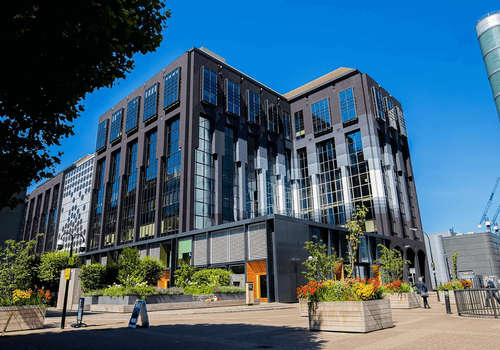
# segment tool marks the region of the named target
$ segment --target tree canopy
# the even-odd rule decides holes
[[[99,88],[111,86],[116,79],[125,78],[134,66],[133,55],[139,52],[143,54],[157,50],[163,38],[161,32],[170,13],[162,0],[114,0],[110,1],[92,0],[81,0],[77,2],[56,0],[43,2],[32,0],[11,3],[0,11],[0,41],[4,48],[2,58],[2,82],[0,90],[0,164],[4,164],[0,170],[0,208],[17,205],[21,200],[12,196],[23,191],[33,181],[37,182],[52,175],[62,153],[53,156],[47,147],[60,144],[60,140],[73,134],[73,122],[85,109],[81,103],[86,94]]]

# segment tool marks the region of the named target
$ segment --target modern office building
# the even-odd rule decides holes
[[[489,80],[498,114],[500,119],[500,11],[499,11],[489,13],[481,18],[476,25],[476,31],[482,54]]]
[[[6,240],[19,240],[20,229],[22,222],[25,205],[24,204],[20,204],[13,209],[6,207],[0,210],[0,246],[2,246]],[[15,195],[15,198],[25,198],[26,194],[26,191],[24,191]]]
[[[57,241],[62,238],[64,244],[64,249],[69,249],[70,240],[68,235],[63,236],[64,232],[80,233],[85,236],[88,229],[88,217],[92,184],[94,155],[87,155],[53,177],[40,185],[28,195],[21,227],[20,238],[24,240],[35,239],[39,233],[43,233],[36,247],[38,253],[55,250]],[[74,247],[78,247],[83,239],[77,238],[74,243]]]
[[[355,69],[340,68],[286,94],[280,94],[227,64],[223,58],[203,48],[192,48],[115,105],[99,119],[86,252],[82,256],[86,263],[114,261],[123,246],[136,246],[143,255],[158,257],[167,264],[164,281],[171,285],[175,269],[184,261],[200,268],[222,267],[232,269],[242,280],[255,283],[255,296],[262,300],[286,302],[296,301],[295,288],[304,282],[302,262],[309,256],[303,248],[305,241],[316,235],[341,256],[347,256],[345,223],[358,205],[368,208],[366,235],[362,237],[358,262],[358,275],[367,276],[378,255],[377,244],[384,244],[402,250],[418,275],[429,276],[403,111],[400,103],[369,76]],[[85,232],[84,218],[77,218],[79,205],[73,204],[70,225],[62,224],[60,230]],[[66,189],[72,197],[79,189]]]

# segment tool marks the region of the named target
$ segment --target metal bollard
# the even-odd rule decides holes
[[[450,302],[449,295],[448,293],[445,293],[445,299],[446,313],[448,314],[452,314],[451,310],[451,306]]]

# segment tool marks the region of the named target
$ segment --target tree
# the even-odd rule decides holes
[[[51,252],[44,252],[41,257],[41,261],[37,269],[38,273],[38,277],[41,282],[47,282],[50,289],[54,289],[54,286],[58,286],[59,284],[61,270],[62,270],[68,267],[69,251],[55,251]],[[78,256],[74,256],[74,262],[73,266],[80,266],[80,259]]]
[[[159,280],[164,268],[164,263],[157,259],[149,256],[145,256],[140,262],[140,268],[143,280],[149,285],[156,285]]]
[[[8,293],[10,295],[12,291],[17,289],[22,290],[26,290],[32,286],[35,275],[36,277],[35,264],[36,253],[34,252],[34,248],[37,243],[36,239],[34,240],[17,242],[13,240],[7,240],[4,247],[0,246],[0,294]]]
[[[82,266],[80,273],[78,276],[81,281],[81,287],[83,292],[87,293],[93,290],[101,289],[106,287],[106,267],[98,263],[94,263],[94,264]]]
[[[181,267],[174,272],[175,280],[175,286],[181,288],[186,288],[190,284],[192,277],[196,270],[196,266],[191,266],[185,262],[183,260],[181,263]]]
[[[307,271],[302,272],[308,281],[322,282],[333,278],[333,271],[337,263],[343,259],[337,257],[335,250],[332,249],[331,255],[328,255],[328,247],[320,238],[319,241],[317,236],[313,235],[312,237],[313,241],[306,241],[304,248],[309,252],[309,256],[302,264],[307,267]]]
[[[455,281],[458,280],[458,256],[456,250],[454,250],[454,252],[452,256],[453,263],[454,279]]]
[[[380,266],[381,272],[385,282],[392,282],[396,280],[401,280],[402,278],[405,265],[409,264],[411,262],[408,260],[404,260],[402,256],[400,251],[395,249],[390,250],[385,245],[380,244],[377,246],[381,248],[381,256],[378,260]]]
[[[352,278],[354,275],[354,266],[357,260],[357,250],[359,246],[360,242],[359,236],[362,236],[365,229],[366,216],[369,210],[364,206],[360,207],[356,205],[356,211],[353,215],[353,220],[347,220],[347,227],[350,233],[347,235],[349,264],[346,268],[347,274],[347,278]]]
[[[0,209],[8,205],[14,207],[25,200],[11,197],[25,189],[32,183],[51,177],[62,153],[52,156],[47,147],[60,144],[60,140],[74,134],[72,122],[84,111],[82,101],[86,95],[99,88],[112,86],[116,79],[124,79],[134,66],[133,55],[139,52],[143,54],[157,50],[163,38],[161,32],[170,13],[162,0],[114,0],[110,1],[82,0],[76,2],[56,0],[46,1],[25,0],[11,3],[0,10],[0,41],[8,53],[2,55],[2,83],[0,87],[0,163],[8,165],[0,168],[0,183],[9,185],[0,187]]]
[[[118,258],[118,281],[122,284],[128,287],[136,285],[144,281],[144,279],[140,269],[140,264],[139,251],[135,248],[129,247],[125,247],[120,254]]]

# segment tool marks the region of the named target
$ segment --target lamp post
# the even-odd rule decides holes
[[[63,242],[61,238],[68,234],[71,238],[70,245],[70,253],[68,262],[71,262],[73,254],[73,244],[75,236],[79,236],[83,239],[83,243],[80,245],[79,250],[80,252],[84,252],[86,247],[85,240],[84,236],[80,233],[75,233],[73,234],[68,231],[63,233],[60,238],[57,242],[57,249],[60,250],[63,248]],[[62,314],[61,323],[61,329],[64,329],[65,323],[67,304],[68,293],[69,283],[69,279],[66,280]]]
[[[431,259],[431,265],[433,273],[435,285],[436,291],[437,289],[437,283],[436,270],[433,257],[432,248],[431,242],[429,237],[427,233],[426,232],[422,230],[423,235],[424,234],[427,239],[429,244],[429,248]],[[410,230],[414,231],[418,231],[418,229],[416,228],[410,228]],[[440,301],[439,293],[437,293],[437,300]]]

